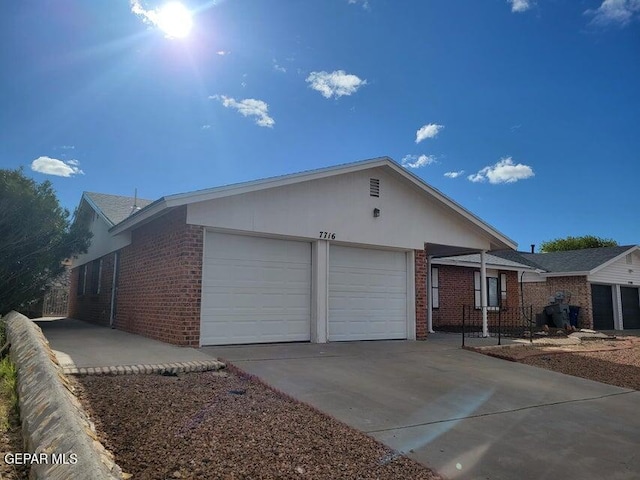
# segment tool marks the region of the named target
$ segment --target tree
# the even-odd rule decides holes
[[[551,252],[583,249],[592,248],[617,246],[618,244],[615,240],[602,238],[590,235],[584,235],[586,236],[575,237],[569,236],[565,238],[561,238],[542,242],[540,249],[543,252]]]
[[[22,169],[16,170],[0,170],[0,313],[5,315],[9,310],[23,308],[41,296],[49,281],[63,271],[62,261],[78,254],[86,252],[91,238],[86,219],[77,218],[71,223],[69,211],[61,207],[50,182],[46,181],[40,184],[24,175]]]

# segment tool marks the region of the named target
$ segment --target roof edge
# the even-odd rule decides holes
[[[110,228],[114,226],[114,224],[104,213],[92,199],[89,195],[90,192],[84,191],[81,197],[80,206],[83,200],[87,202],[87,203],[107,224]]]
[[[293,184],[302,181],[306,181],[330,177],[335,175],[360,171],[370,168],[383,167],[389,167],[425,192],[429,194],[494,238],[506,248],[517,249],[517,243],[441,192],[428,184],[421,178],[407,170],[388,156],[383,156],[370,159],[328,167],[244,182],[240,183],[162,197],[122,221],[111,229],[113,234],[121,233],[137,224],[161,213],[163,209],[234,195]]]

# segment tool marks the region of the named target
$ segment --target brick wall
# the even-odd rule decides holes
[[[479,270],[474,268],[444,265],[434,265],[438,270],[439,292],[439,307],[433,310],[433,322],[434,330],[443,329],[450,327],[456,328],[462,325],[463,306],[474,308],[474,272]],[[499,274],[506,273],[507,283],[507,292],[506,307],[502,311],[502,319],[516,318],[517,313],[520,306],[519,289],[517,271],[499,271]],[[488,325],[498,324],[498,312],[488,311]],[[481,311],[477,310],[472,313],[474,317],[481,318]]]
[[[585,276],[576,276],[574,277],[548,277],[545,282],[531,282],[523,284],[524,298],[525,304],[532,304],[534,307],[534,313],[540,313],[544,307],[549,304],[549,298],[559,291],[571,292],[571,298],[569,303],[580,307],[580,311],[578,319],[578,326],[582,328],[593,328],[592,302],[590,285]]]
[[[428,334],[427,327],[427,319],[426,310],[427,306],[426,283],[426,255],[424,250],[415,250],[415,289],[416,325],[416,339],[421,340],[426,339]]]
[[[115,254],[111,253],[101,258],[102,264],[99,293],[92,292],[92,282],[93,272],[96,267],[100,273],[98,262],[88,262],[86,265],[86,286],[84,294],[78,295],[78,283],[80,267],[73,268],[71,275],[69,298],[69,317],[79,319],[98,324],[108,326],[110,322],[110,314],[113,279],[113,271]]]
[[[180,207],[132,232],[132,243],[121,250],[117,310],[115,324],[117,328],[174,344],[186,346],[199,346],[199,341],[203,240],[203,227],[186,224],[186,207]]]

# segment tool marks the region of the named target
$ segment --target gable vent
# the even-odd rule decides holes
[[[375,178],[370,178],[370,196],[373,197],[379,197],[380,195],[380,180]]]

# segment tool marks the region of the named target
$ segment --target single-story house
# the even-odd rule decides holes
[[[629,245],[543,253],[531,253],[511,251],[492,252],[494,255],[533,266],[538,271],[527,271],[521,277],[525,304],[541,306],[548,304],[548,298],[558,292],[564,292],[571,295],[569,303],[581,307],[579,321],[581,326],[601,330],[611,330],[636,329],[640,328],[640,247],[636,245]]]
[[[433,329],[438,330],[447,330],[458,331],[462,326],[463,318],[472,329],[481,316],[482,296],[481,254],[476,254],[441,257],[432,259],[432,304]],[[521,323],[523,316],[532,316],[531,311],[522,311],[520,280],[523,272],[536,273],[536,267],[498,256],[489,252],[485,254],[486,275],[485,304],[488,314],[487,328],[496,327],[500,321],[503,325]]]
[[[375,339],[425,339],[432,321],[428,300],[434,290],[427,287],[432,258],[478,252],[483,259],[489,250],[515,249],[515,242],[389,158],[384,157],[334,167],[163,197],[154,201],[85,192],[80,200],[78,219],[88,222],[93,235],[89,251],[73,260],[70,315],[175,344],[191,346],[296,341],[318,342]],[[514,292],[514,278],[506,287]],[[482,278],[487,274],[485,265],[481,267]],[[485,282],[480,289],[487,299]]]
[[[532,253],[509,250],[490,251],[486,253],[489,298],[487,302],[490,316],[499,310],[492,307],[505,303],[509,308],[514,305],[532,309],[534,314],[539,313],[559,294],[565,302],[580,307],[578,323],[581,327],[602,330],[640,329],[640,246],[629,245],[544,253]],[[433,259],[432,263],[438,267],[436,283],[449,285],[446,289],[439,289],[438,296],[449,295],[441,308],[434,301],[434,328],[446,329],[460,325],[462,305],[479,306],[478,290],[480,254],[465,255]],[[509,278],[514,279],[519,288],[518,298],[503,284],[511,285]],[[475,291],[475,298],[468,292]],[[509,268],[513,275],[508,276]]]

